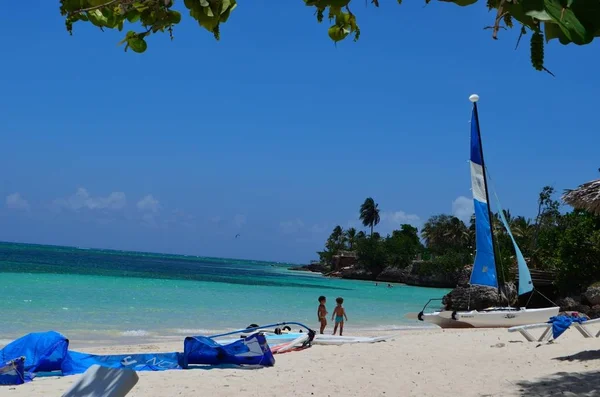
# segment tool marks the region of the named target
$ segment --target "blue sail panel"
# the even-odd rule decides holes
[[[476,223],[476,250],[475,259],[471,276],[470,283],[474,285],[481,285],[485,286],[498,287],[491,233],[488,208],[488,204],[474,199],[474,204]]]
[[[476,239],[476,251],[474,263],[470,281],[471,284],[498,287],[497,274],[495,264],[495,257],[492,240],[491,221],[489,215],[489,210],[486,191],[486,183],[483,171],[483,159],[480,142],[478,121],[476,117],[476,108],[474,105],[472,114],[471,127],[471,152],[470,161],[472,190],[474,200]]]
[[[497,200],[501,219],[506,230],[511,239],[516,255],[518,266],[519,283],[518,288],[518,294],[521,295],[533,291],[533,285],[530,272],[528,268],[522,253],[515,240],[508,223],[503,212],[502,208],[500,207],[499,200]]]

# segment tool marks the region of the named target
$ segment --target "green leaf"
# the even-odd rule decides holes
[[[205,14],[201,10],[196,16],[197,20],[200,25],[201,26],[210,31],[213,32],[216,27],[219,23],[219,17],[210,17]]]
[[[350,0],[329,0],[329,3],[331,7],[335,7],[339,8],[347,6],[349,4]]]
[[[350,23],[351,16],[349,13],[341,12],[336,16],[336,25],[341,26],[339,27],[344,27]]]
[[[168,21],[172,24],[176,24],[180,23],[181,19],[181,15],[179,12],[175,11],[170,11],[168,15]]]
[[[127,42],[130,48],[134,51],[138,53],[143,53],[147,48],[147,44],[145,40],[141,37],[138,35],[134,36],[136,37],[131,37],[131,38],[127,40]]]
[[[545,7],[544,0],[523,0],[516,3],[514,2],[506,3],[504,4],[509,5],[511,10],[515,8],[520,8],[518,14],[523,14],[526,16],[537,19],[543,21],[548,21],[552,18],[546,13]],[[516,15],[514,16],[520,20]],[[530,26],[533,28],[535,26]]]
[[[459,6],[468,6],[473,4],[477,2],[477,0],[439,0],[445,2],[450,2],[455,4]]]
[[[548,13],[544,10],[539,11],[537,10],[532,10],[528,12],[527,11],[527,15],[531,17],[544,22],[551,21],[552,21],[552,19]]]
[[[504,5],[504,9],[509,12],[512,17],[523,25],[527,26],[531,29],[535,29],[535,26],[533,18],[527,15],[527,12],[530,11],[530,8],[526,8],[523,2],[517,3],[510,3],[506,2]],[[529,7],[532,5],[530,4],[527,6]]]
[[[128,22],[133,23],[137,22],[140,18],[140,13],[134,10],[130,10],[126,15]]]
[[[105,4],[109,1],[105,0],[84,0],[88,3],[87,7],[94,6],[100,6]],[[80,4],[81,2],[81,0],[80,0]],[[84,6],[83,8],[85,8]]]
[[[232,9],[236,7],[233,7],[228,9],[220,15],[220,22],[224,22],[223,23],[227,21],[230,15]]]
[[[570,43],[569,38],[565,35],[561,29],[556,23],[552,22],[553,23],[546,22],[544,25],[544,30],[546,43],[550,41],[550,40],[558,38],[561,43],[565,45]]]
[[[328,30],[328,34],[331,39],[335,42],[337,42],[342,40],[350,33],[343,28],[336,25],[332,25]]]
[[[103,27],[107,26],[108,20],[99,9],[88,11],[87,15],[91,23],[99,27]]]
[[[145,11],[149,8],[145,3],[141,2],[136,2],[135,4],[134,2],[132,6],[138,11],[141,12]]]
[[[546,0],[547,11],[559,25],[567,37],[576,44],[587,44],[593,40],[600,28],[600,3],[596,0],[581,0],[573,1],[570,8],[563,9],[560,2]]]
[[[329,14],[330,18],[339,14],[340,12],[341,14],[341,7],[333,6],[333,5],[329,7]]]
[[[223,6],[220,18],[220,22],[226,22],[230,15],[233,10],[237,7],[237,3],[236,0],[223,0]]]
[[[225,12],[229,7],[230,9],[231,4],[230,0],[222,0],[221,5],[221,14]]]
[[[563,9],[562,5],[556,1],[552,0],[544,0],[545,8],[547,12],[558,25],[567,38],[572,42],[576,44],[586,44],[592,41],[594,36],[595,30],[592,32],[588,31],[578,18],[575,15],[572,9]]]
[[[133,31],[128,31],[124,39],[122,40],[118,43],[120,45],[125,43],[132,38],[138,35],[137,34],[137,33]]]

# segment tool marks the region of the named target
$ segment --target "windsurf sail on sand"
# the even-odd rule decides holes
[[[245,338],[255,335],[259,335],[271,344],[270,353],[275,354],[301,350],[310,347],[315,338],[316,332],[304,324],[296,322],[282,322],[261,326],[253,324],[244,329],[229,332],[210,336],[209,339],[217,340],[221,343],[232,342],[231,338],[223,340],[222,338],[231,337],[238,334]],[[299,326],[301,332],[292,334],[290,325]],[[304,328],[307,332],[302,332]],[[290,334],[294,336],[290,338]]]
[[[24,367],[25,357],[20,357],[0,364],[0,385],[17,385],[25,383],[27,379],[25,374]]]
[[[160,371],[187,368],[191,365],[219,365],[223,364],[244,365],[273,366],[275,362],[264,335],[254,334],[229,344],[220,344],[208,338],[199,336],[184,338],[184,352],[97,355],[69,350],[69,340],[58,332],[51,331],[47,332],[28,334],[10,343],[0,350],[0,367],[6,373],[16,369],[16,376],[21,374],[24,379],[22,383],[33,378],[38,373],[59,372],[63,375],[81,374],[94,365],[112,368],[126,368],[138,371]],[[8,384],[17,384],[18,379],[6,375],[0,379]],[[19,362],[20,357],[25,357]]]
[[[186,337],[184,343],[184,352],[182,356],[182,368],[188,368],[190,364],[218,365],[223,364],[273,366],[275,361],[264,335],[260,334],[253,334],[229,344],[222,345],[210,338],[202,336]]]

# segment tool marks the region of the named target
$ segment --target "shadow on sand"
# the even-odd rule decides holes
[[[560,372],[547,377],[540,378],[533,381],[521,381],[516,383],[522,396],[576,396],[595,397],[600,396],[600,371],[594,371],[590,372]]]
[[[554,360],[565,361],[584,361],[595,360],[600,359],[600,350],[587,350],[572,355],[554,358]]]

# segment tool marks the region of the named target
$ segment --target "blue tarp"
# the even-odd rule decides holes
[[[23,368],[25,380],[32,378],[37,372],[52,372],[59,371],[64,375],[81,374],[94,364],[114,368],[129,368],[138,371],[159,371],[186,368],[193,364],[206,365],[214,365],[225,364],[273,366],[275,361],[264,335],[256,334],[227,345],[221,345],[211,339],[202,336],[188,337],[184,339],[184,352],[105,355],[97,355],[68,350],[69,341],[65,336],[53,331],[39,333],[31,333],[10,343],[0,350],[0,364],[24,356],[25,360],[21,364]]]
[[[0,352],[0,362],[5,362],[23,356],[25,357],[24,370],[30,372],[51,372],[60,369],[61,363],[67,355],[69,340],[59,332],[49,331],[50,332],[32,333],[28,334],[12,342],[4,347]]]

